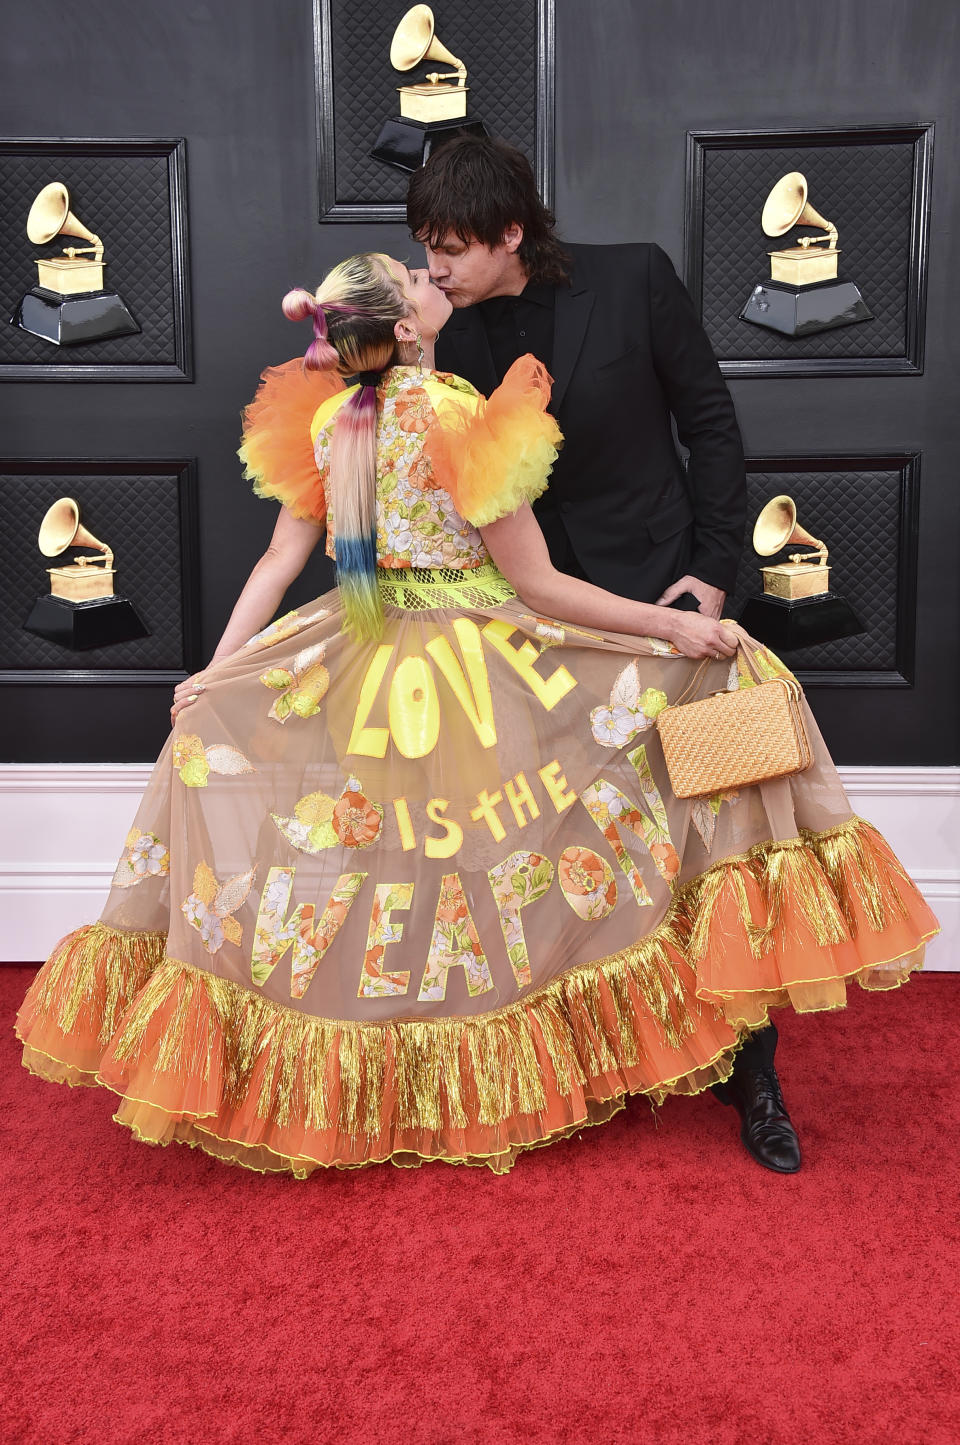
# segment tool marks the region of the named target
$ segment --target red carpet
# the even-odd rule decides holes
[[[958,1286],[958,1089],[960,975],[930,975],[883,999],[854,992],[846,1014],[781,1020],[780,1074],[807,1155],[803,1172],[783,1179],[758,1168],[738,1146],[734,1113],[709,1098],[670,1101],[656,1118],[640,1099],[609,1125],[520,1159],[508,1178],[435,1164],[409,1173],[389,1166],[297,1182],[250,1175],[178,1146],[151,1150],[111,1123],[111,1095],[44,1084],[22,1071],[10,1026],[2,1033],[4,1280],[0,1439],[20,1445],[324,1442],[478,1442],[675,1445],[955,1445],[960,1436]],[[11,1022],[32,970],[0,968],[1,1013]]]

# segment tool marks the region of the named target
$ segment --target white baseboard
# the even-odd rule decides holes
[[[96,920],[103,908],[117,860],[151,770],[151,764],[1,764],[0,773],[0,962],[30,963],[44,959],[61,936],[83,922]],[[847,767],[839,769],[854,809],[883,831],[939,917],[944,932],[928,948],[927,968],[946,971],[960,968],[960,767],[920,768]]]
[[[0,963],[43,961],[59,938],[83,922],[94,921],[102,911],[123,843],[152,770],[152,764],[0,764]]]

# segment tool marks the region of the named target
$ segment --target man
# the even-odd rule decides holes
[[[687,607],[718,619],[736,574],[746,520],[743,449],[732,402],[692,303],[664,252],[657,245],[561,245],[554,233],[554,218],[540,200],[530,165],[520,151],[487,137],[461,136],[441,147],[411,179],[406,212],[412,235],[425,246],[431,277],[456,308],[437,342],[437,363],[489,393],[518,356],[531,351],[555,377],[551,406],[566,439],[547,492],[534,507],[555,567],[635,600]],[[786,1110],[774,1065],[777,1030],[771,1025],[753,1035],[737,1056],[733,1077],[715,1093],[741,1113],[743,1143],[759,1164],[781,1173],[800,1168],[800,1146]],[[672,421],[689,457],[686,475],[673,442]]]

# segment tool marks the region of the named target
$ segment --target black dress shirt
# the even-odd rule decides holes
[[[479,303],[476,308],[482,318],[499,384],[512,363],[520,356],[529,352],[538,358],[549,370],[552,365],[554,325],[555,287],[528,283],[519,295],[494,297]]]

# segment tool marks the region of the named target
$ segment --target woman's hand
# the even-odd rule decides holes
[[[177,684],[173,694],[174,699],[170,710],[171,726],[175,724],[178,715],[186,708],[195,703],[205,687],[202,673],[198,673]]]
[[[662,635],[676,646],[685,657],[698,659],[730,657],[736,652],[739,640],[736,633],[722,623],[695,612],[687,612],[665,609],[664,623],[668,624],[662,631]]]

